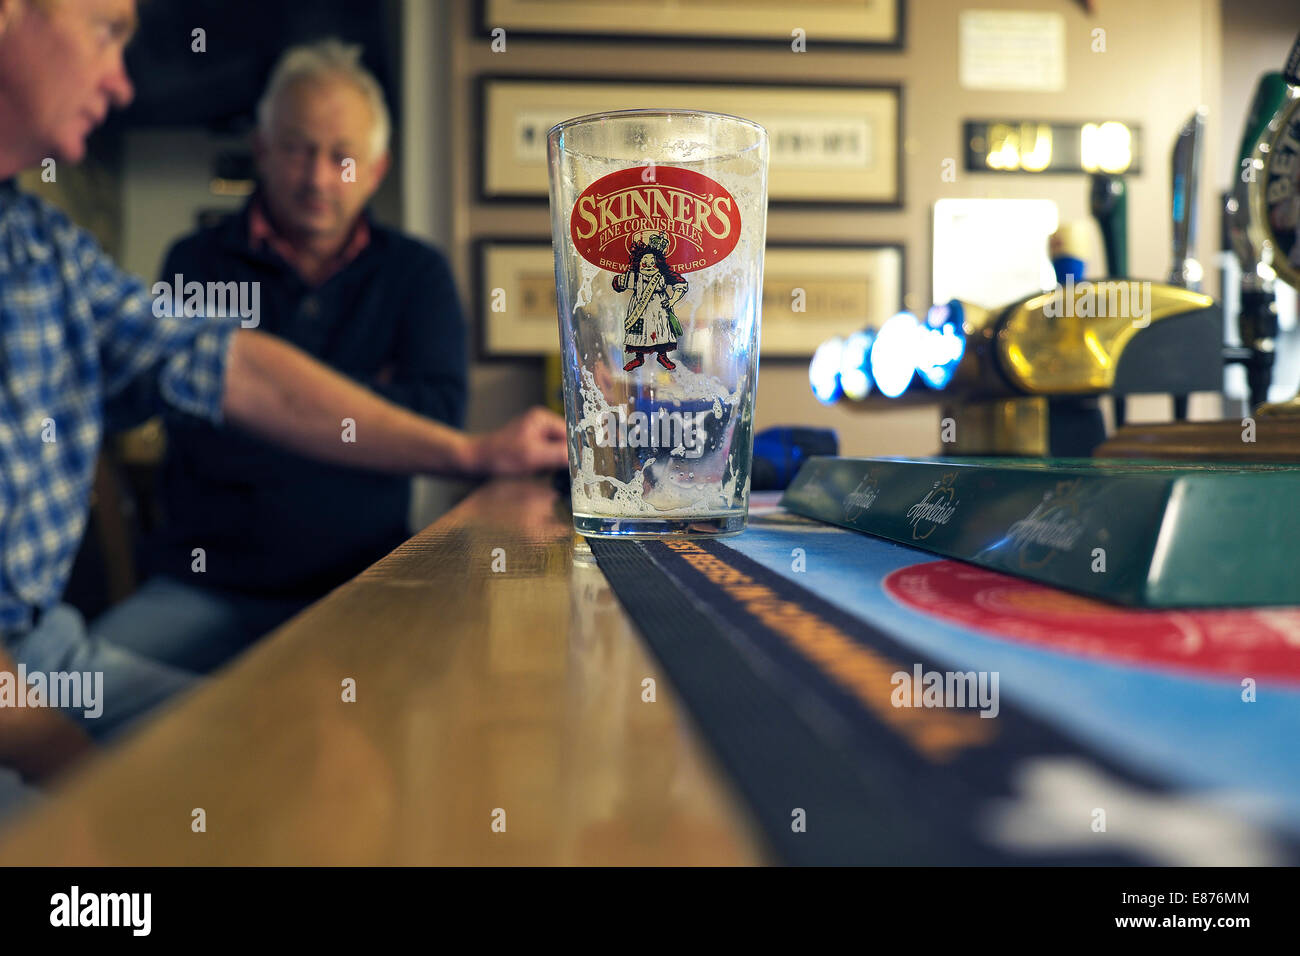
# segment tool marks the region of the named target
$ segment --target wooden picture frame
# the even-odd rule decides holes
[[[694,82],[685,80],[647,82],[641,79],[502,76],[492,75],[478,78],[478,114],[481,120],[478,148],[478,196],[482,202],[546,202],[549,194],[545,135],[554,124],[571,117],[614,109],[645,108],[704,109],[747,117],[767,127],[770,136],[769,205],[897,209],[902,207],[902,91],[898,85]]]
[[[843,336],[867,327],[877,327],[902,308],[905,271],[905,249],[902,243],[791,243],[769,242],[765,251],[762,324],[760,355],[763,359],[810,359],[819,344],[833,336]]]
[[[906,0],[808,0],[796,6],[785,0],[690,0],[689,5],[673,0],[621,0],[611,7],[607,0],[478,0],[478,35],[491,38],[493,29],[505,29],[507,38],[560,40],[660,42],[666,40],[706,43],[724,42],[791,46],[801,29],[808,49],[835,48],[900,50],[904,47]]]
[[[551,240],[547,238],[485,237],[476,241],[474,248],[475,285],[472,298],[477,312],[479,358],[486,359],[533,357],[558,354],[560,350],[559,329],[556,305],[555,263]]]

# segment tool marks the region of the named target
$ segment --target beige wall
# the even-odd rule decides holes
[[[904,52],[819,51],[813,38],[804,54],[769,48],[656,44],[652,61],[623,44],[508,39],[507,52],[493,54],[486,39],[471,36],[470,3],[448,3],[449,122],[451,207],[449,249],[468,300],[472,301],[471,244],[477,234],[545,236],[549,228],[545,206],[486,206],[474,202],[474,78],[484,72],[597,76],[645,73],[678,78],[896,82],[904,86],[904,209],[894,212],[774,210],[768,215],[770,240],[902,240],[907,252],[905,287],[909,304],[922,309],[929,304],[932,203],[941,198],[998,196],[1053,199],[1063,220],[1088,219],[1086,176],[1040,177],[960,173],[956,183],[944,183],[939,175],[944,158],[960,158],[961,121],[968,118],[1121,119],[1141,124],[1146,152],[1143,171],[1129,182],[1130,266],[1137,276],[1162,280],[1169,267],[1169,153],[1176,130],[1199,104],[1210,109],[1207,130],[1210,143],[1225,132],[1219,101],[1220,0],[1097,0],[1094,16],[1063,0],[987,0],[973,4],[949,0],[909,0]],[[966,7],[1055,11],[1066,17],[1066,89],[1058,93],[991,93],[957,88],[957,13]],[[924,407],[869,414],[819,406],[808,389],[805,363],[763,362],[756,410],[759,427],[785,423],[820,424],[838,429],[847,454],[927,454],[938,449],[938,410]],[[540,362],[476,363],[472,374],[471,427],[489,427],[542,396]],[[1217,215],[1212,211],[1215,180],[1206,177],[1200,259],[1209,264],[1217,243]],[[1098,26],[1106,30],[1106,53],[1091,52],[1091,30]],[[1240,118],[1234,114],[1226,123],[1228,134],[1235,137]]]
[[[1295,0],[1251,0],[1226,4],[1221,12],[1222,60],[1221,99],[1225,117],[1230,120],[1224,136],[1207,155],[1216,188],[1226,190],[1237,173],[1236,164],[1241,132],[1259,74],[1268,71],[1280,71],[1300,24],[1300,4]]]

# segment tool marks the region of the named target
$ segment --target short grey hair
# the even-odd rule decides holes
[[[391,121],[381,86],[372,73],[361,64],[362,47],[331,38],[288,48],[278,61],[257,107],[258,126],[265,137],[270,133],[274,105],[281,92],[298,81],[341,78],[351,82],[370,104],[374,118],[371,142],[371,158],[376,158],[387,150],[391,131]]]

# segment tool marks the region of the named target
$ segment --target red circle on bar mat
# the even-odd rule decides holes
[[[1166,610],[1131,609],[1110,604],[958,561],[945,560],[914,565],[891,572],[882,583],[886,593],[907,607],[992,636],[1081,656],[1146,666],[1152,665],[1238,680],[1247,676],[1300,681],[1300,607]]]

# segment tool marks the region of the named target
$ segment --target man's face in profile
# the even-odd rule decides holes
[[[281,90],[273,106],[270,133],[259,132],[256,144],[257,161],[267,203],[277,227],[295,239],[342,239],[379,185],[388,165],[388,154],[373,155],[374,113],[365,95],[346,78],[303,79]],[[355,161],[355,182],[351,173],[349,160]]]
[[[136,26],[135,0],[0,0],[0,135],[27,166],[49,157],[76,162],[84,157],[86,136],[103,120],[111,107],[125,107],[134,95],[124,67],[123,52]]]

